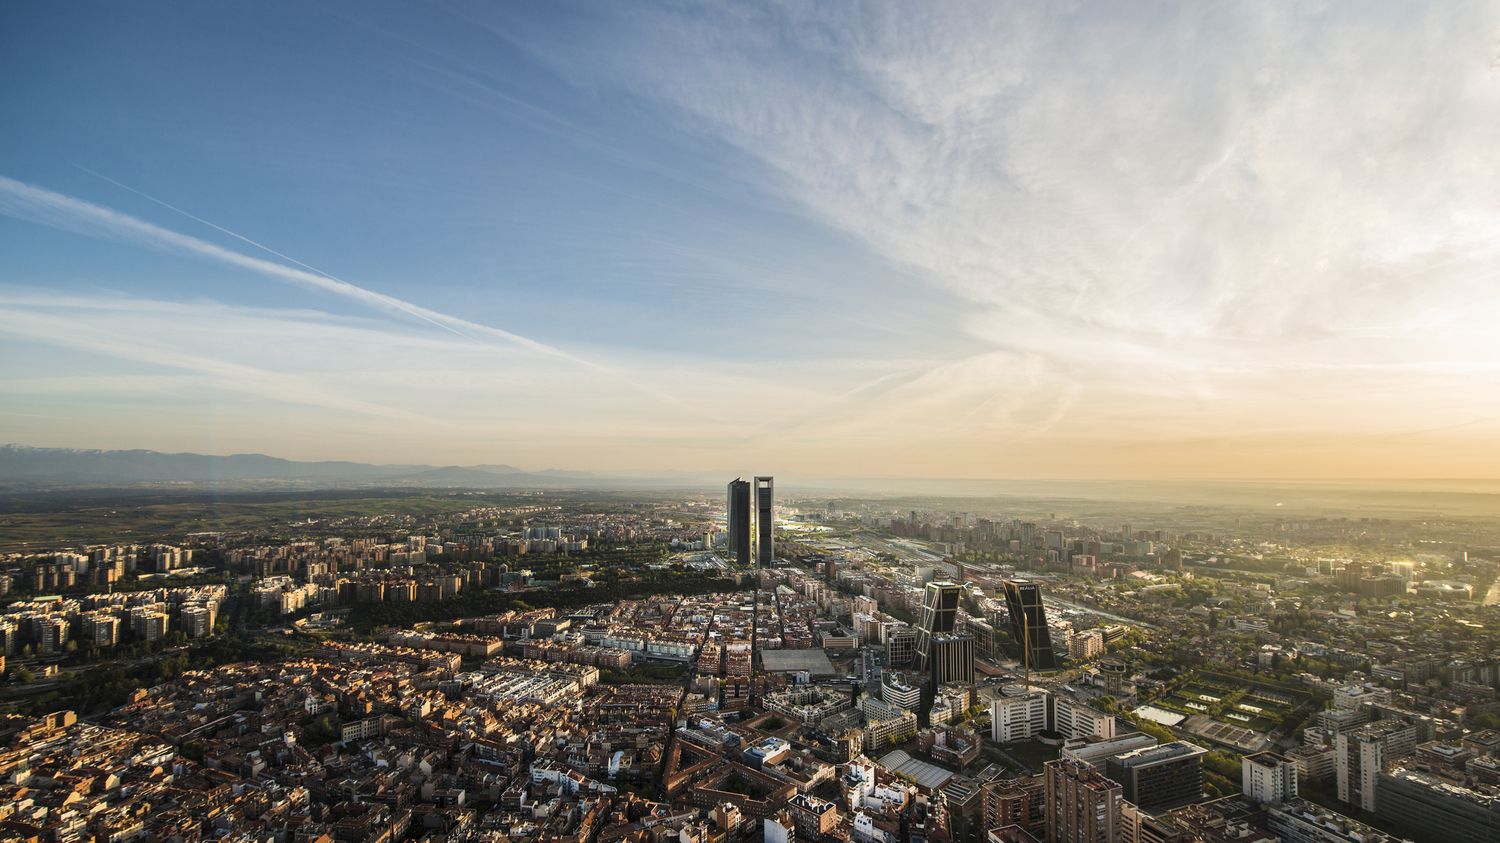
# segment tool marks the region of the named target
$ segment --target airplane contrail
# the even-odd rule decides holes
[[[518,334],[446,314],[345,281],[261,244],[124,185],[119,186],[295,265],[289,266],[228,249],[111,209],[0,175],[0,214],[85,234],[105,233],[117,238],[142,242],[163,249],[188,252],[292,283],[336,294],[378,309],[405,315],[471,340],[492,339],[599,371],[609,372],[608,368],[576,356],[558,348]]]

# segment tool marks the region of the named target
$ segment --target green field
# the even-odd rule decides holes
[[[1206,714],[1220,722],[1260,732],[1269,732],[1308,701],[1308,694],[1297,689],[1204,672],[1198,672],[1189,676],[1170,693],[1151,704],[1187,715]]]

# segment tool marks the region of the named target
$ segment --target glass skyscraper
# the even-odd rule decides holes
[[[758,476],[754,478],[757,540],[756,545],[757,567],[768,568],[774,567],[774,478],[769,476]]]
[[[932,637],[939,634],[951,634],[955,632],[958,606],[961,588],[958,584],[946,581],[934,581],[927,583],[922,606],[917,625],[917,647],[916,655],[918,668],[925,671],[931,671]]]
[[[728,550],[737,564],[748,567],[751,563],[751,484],[747,481],[737,478],[728,484],[727,518]]]
[[[1051,670],[1057,668],[1039,587],[1034,582],[1018,580],[1005,580],[1004,585],[1007,605],[1011,619],[1011,625],[1017,644],[1022,650],[1023,662],[1028,670]]]

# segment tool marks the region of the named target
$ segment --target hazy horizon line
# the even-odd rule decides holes
[[[1299,476],[1083,475],[1040,476],[1036,475],[997,476],[798,473],[793,471],[770,475],[797,480],[882,482],[1111,483],[1133,482],[1158,484],[1165,483],[1242,484],[1267,483],[1311,484],[1446,483],[1500,483],[1500,476]],[[236,457],[264,457],[298,464],[345,463],[374,467],[396,467],[480,469],[486,466],[503,465],[526,474],[553,472],[587,473],[603,477],[626,475],[694,475],[700,478],[707,475],[746,476],[743,470],[715,468],[585,468],[553,465],[542,468],[525,468],[506,458],[467,463],[412,461],[382,462],[337,457],[309,458],[286,457],[259,451],[237,451],[225,453],[211,453],[200,451],[164,451],[148,447],[112,448],[73,446],[42,446],[7,441],[0,448],[17,448],[45,451],[116,453],[140,452],[168,456],[192,456],[222,459]]]

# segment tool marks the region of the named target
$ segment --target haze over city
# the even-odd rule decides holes
[[[0,842],[59,843],[1500,843],[1500,0],[1481,2],[632,2],[74,0],[0,3],[0,788]]]
[[[723,471],[761,464],[808,476],[1099,478],[1489,478],[1500,476],[1500,344],[1496,344],[1500,114],[1495,3],[890,5],[332,4],[161,5],[13,4],[0,13],[0,103],[9,115],[0,150],[0,440],[35,446],[265,454],[294,459],[571,469]]]

